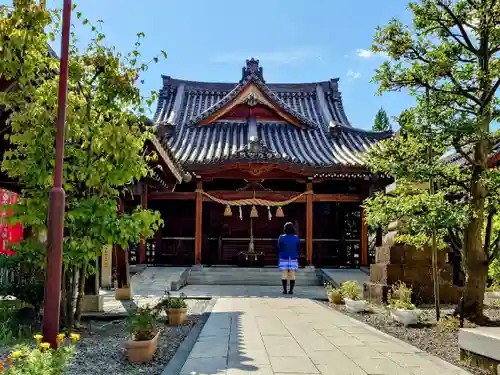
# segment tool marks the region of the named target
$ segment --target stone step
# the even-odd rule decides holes
[[[273,286],[280,285],[282,280],[278,279],[222,279],[188,278],[188,285],[243,285],[266,286]],[[297,279],[296,281],[297,285],[308,286],[317,286],[321,284],[316,280],[305,280]]]

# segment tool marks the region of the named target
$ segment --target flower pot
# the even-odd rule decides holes
[[[155,337],[151,340],[139,341],[134,340],[133,338],[125,342],[125,346],[127,353],[128,361],[134,363],[141,363],[150,361],[153,357],[157,349],[160,332],[159,330]]]
[[[338,305],[340,305],[342,301],[342,298],[340,294],[329,294],[328,297],[329,302]]]
[[[405,309],[395,309],[391,310],[391,315],[394,320],[401,323],[405,326],[412,325],[417,323],[420,311],[416,309],[409,310]]]
[[[367,307],[367,301],[363,300],[354,300],[346,298],[344,298],[344,300],[346,307],[348,311],[357,313],[365,311]]]
[[[181,325],[184,321],[186,316],[187,310],[187,308],[169,308],[171,309],[167,309],[168,323],[170,326]]]

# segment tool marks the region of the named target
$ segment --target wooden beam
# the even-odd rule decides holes
[[[306,259],[308,265],[312,265],[313,251],[313,201],[314,195],[313,190],[312,183],[308,182],[306,190],[307,193],[306,198]]]
[[[203,190],[202,182],[197,182],[196,195],[196,215],[195,238],[195,264],[201,264],[202,237],[202,220],[203,194]]]
[[[355,194],[314,194],[313,198],[314,202],[360,202],[363,200],[362,199],[361,195]]]
[[[196,192],[150,192],[148,195],[148,199],[153,200],[196,200]],[[353,194],[314,194],[313,201],[316,202],[361,202],[362,200],[361,195]],[[278,191],[266,192],[268,191],[255,191],[255,197],[261,199],[266,199],[276,201],[282,201],[287,200],[301,193],[300,192]],[[230,200],[245,199],[253,198],[253,192],[249,191],[209,191],[208,193],[220,199]],[[305,203],[307,197],[303,196],[294,201],[297,203]],[[209,197],[203,196],[203,201],[211,201]]]
[[[362,209],[361,214],[362,212],[361,221],[361,237],[360,241],[361,245],[361,266],[368,266],[368,237],[366,219],[366,214],[365,209],[363,206]]]
[[[145,264],[146,262],[146,248],[145,239],[143,235],[141,235],[140,243],[139,248],[139,264]],[[143,209],[147,209],[148,195],[148,185],[144,182],[140,185],[142,186],[141,197],[140,201],[142,210]]]

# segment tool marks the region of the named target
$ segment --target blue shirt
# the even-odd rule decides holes
[[[298,236],[294,234],[282,234],[278,240],[278,250],[280,259],[284,259],[289,258],[296,259],[299,257],[300,245],[300,240]]]

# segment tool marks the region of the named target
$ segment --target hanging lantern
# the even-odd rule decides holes
[[[250,218],[254,218],[258,217],[258,212],[255,206],[252,206],[252,208],[250,214]]]
[[[281,206],[277,206],[279,207],[277,208],[275,216],[278,217],[284,217],[284,215],[283,208]]]
[[[272,219],[272,215],[270,207],[269,206],[267,207],[268,211],[268,219],[270,220]]]
[[[228,217],[232,216],[232,211],[230,206],[228,203],[228,206],[227,204],[224,212],[224,216]]]

